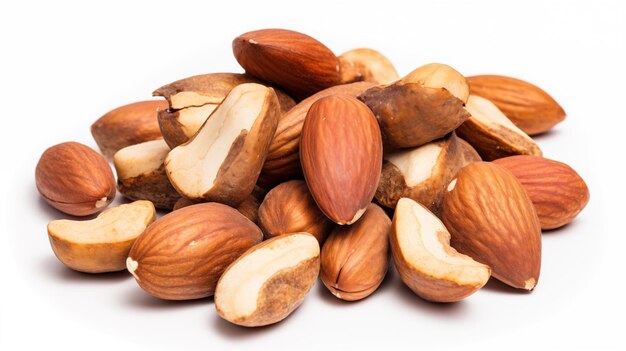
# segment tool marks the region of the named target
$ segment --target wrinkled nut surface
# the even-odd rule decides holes
[[[530,155],[541,156],[542,152],[534,140],[511,122],[493,103],[486,99],[475,95],[470,95],[466,107],[467,111],[471,114],[471,117],[457,129],[458,135],[472,145],[484,160],[493,160],[504,157],[523,154]]]
[[[455,249],[492,268],[492,275],[503,283],[519,289],[532,290],[538,282],[541,263],[541,233],[539,221],[533,205],[524,188],[511,172],[497,165],[486,162],[477,162],[464,167],[450,184],[444,197],[442,220],[452,237],[451,244]]]
[[[126,258],[134,241],[156,218],[155,208],[150,201],[138,201],[111,208],[99,214],[95,219],[83,221],[65,220],[55,220],[49,223],[47,229],[50,242],[53,250],[58,259],[65,265],[74,270],[89,273],[98,273],[120,271],[126,269]]]
[[[248,249],[262,240],[262,234],[259,228],[235,209],[219,203],[205,203],[185,207],[162,217],[151,225],[134,243],[126,261],[127,268],[135,278],[140,287],[155,297],[170,300],[185,300],[201,298],[213,295],[218,279],[227,267]]]
[[[352,224],[360,218],[373,198],[379,181],[382,164],[382,144],[379,127],[373,114],[365,105],[355,98],[347,95],[333,95],[318,100],[310,108],[303,126],[300,148],[300,157],[306,182],[315,201],[322,212],[337,224]]]
[[[210,74],[198,75],[179,80],[164,86],[156,90],[152,95],[165,97],[170,104],[170,108],[159,111],[158,120],[163,137],[171,148],[186,143],[200,128],[212,113],[234,87],[246,83],[262,83],[258,80],[246,74],[230,73],[212,73]],[[285,113],[295,105],[295,101],[280,90],[275,90],[281,107],[281,111]]]
[[[266,193],[265,190],[257,186],[253,191],[251,195],[246,198],[236,209],[243,215],[255,224],[259,224],[259,208],[262,201]],[[186,207],[193,205],[197,203],[190,200],[184,197],[180,197],[174,205],[172,210],[175,211],[180,209]]]
[[[258,210],[259,214],[259,225],[263,232],[265,238],[270,238],[281,235],[289,234],[297,232],[305,232],[311,234],[321,243],[323,243],[333,226],[333,222],[326,217],[319,209],[309,191],[305,182],[301,180],[293,180],[281,184],[269,191]]]
[[[238,86],[232,90],[199,131],[189,142],[173,149],[168,155],[165,161],[165,167],[170,181],[179,193],[193,201],[216,201],[236,207],[252,193],[267,153],[270,141],[276,129],[280,112],[276,95],[272,89],[255,83],[247,83]]]
[[[339,226],[334,229],[322,248],[321,257],[321,280],[331,293],[338,298],[349,301],[360,300],[372,294],[381,284],[387,272],[389,263],[389,231],[391,227],[391,221],[385,212],[378,205],[370,204],[364,215],[355,223],[349,226]]]
[[[119,107],[105,114],[91,125],[91,133],[98,146],[104,155],[109,158],[113,156],[117,151],[125,147],[147,141],[158,139],[162,138],[157,119],[157,115],[160,110],[166,110],[168,107],[168,102],[161,100],[155,101],[142,101]]]
[[[48,204],[65,213],[77,216],[84,216],[100,212],[113,201],[116,194],[116,183],[111,169],[106,159],[91,148],[76,142],[65,142],[48,148],[41,156],[36,167],[35,178],[38,191]]]
[[[489,267],[481,263],[474,261],[471,257],[458,253],[450,244],[450,234],[440,220],[432,213],[422,205],[408,198],[402,198],[398,203],[394,215],[390,239],[392,253],[395,265],[403,282],[417,295],[427,300],[435,302],[454,302],[462,300],[475,292],[485,285],[489,279],[491,271]]]
[[[160,139],[126,147],[118,151],[113,158],[118,180],[118,190],[127,198],[133,200],[149,200],[159,209],[172,210],[175,204],[181,197],[179,193],[172,186],[165,172],[164,161],[170,149],[164,140]]]
[[[447,65],[438,63],[431,63],[419,67],[402,78],[398,83],[403,84],[414,83],[424,87],[435,88],[443,88],[449,92],[452,95],[462,101],[462,103],[466,103],[470,93],[469,86],[464,76],[453,68]]]
[[[585,182],[576,171],[564,163],[541,157],[521,155],[508,157],[494,161],[494,163],[510,171],[522,184],[532,201],[540,221],[542,229],[546,230],[558,228],[571,222],[584,208],[588,202],[590,197],[589,190]]]
[[[381,84],[391,84],[399,79],[398,73],[392,63],[382,54],[375,50],[367,48],[357,48],[346,52],[338,56],[340,66],[341,80],[342,84],[365,81]]]
[[[372,88],[366,91],[357,98],[362,101],[372,110],[380,125],[384,144],[392,149],[416,147],[442,137],[454,130],[470,117],[464,106],[464,102],[453,95],[447,90],[440,87],[431,87],[417,83],[405,83],[399,82],[388,86],[381,86]]]
[[[384,206],[394,209],[399,199],[405,197],[410,198],[422,204],[434,213],[439,214],[445,188],[465,162],[461,147],[455,134],[451,133],[447,136],[416,148],[399,150],[385,154],[380,181],[375,196],[376,200]]]
[[[303,100],[285,114],[281,116],[259,179],[259,185],[272,187],[285,181],[302,177],[302,172],[299,155],[299,146],[302,129],[306,115],[313,103],[322,98],[327,96],[341,94],[350,95],[355,97],[376,84],[369,82],[359,82],[357,83],[347,84],[334,86],[319,92]]]
[[[477,76],[467,77],[467,81],[470,85],[471,93],[485,98],[491,101],[518,127],[530,136],[546,132],[565,119],[565,111],[552,97],[539,87],[525,81],[509,77],[497,75],[481,75]]]
[[[245,33],[235,38],[232,44],[234,56],[247,73],[259,79],[281,87],[290,95],[299,100],[303,99],[319,91],[340,84],[339,61],[332,51],[314,38],[298,32],[282,29],[264,29]]]
[[[302,303],[304,298],[316,281],[320,269],[319,248],[318,241],[312,236],[306,233],[296,233],[290,235],[286,235],[267,240],[251,248],[229,266],[218,282],[214,299],[216,310],[221,317],[230,322],[242,326],[250,327],[263,326],[279,322],[287,317]]]

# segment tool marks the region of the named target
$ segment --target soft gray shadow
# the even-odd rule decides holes
[[[392,293],[395,295],[394,298],[398,299],[406,306],[415,310],[420,313],[426,313],[430,315],[449,318],[456,318],[469,314],[468,306],[466,302],[462,301],[450,303],[439,303],[427,301],[418,296],[403,283],[399,278],[393,281],[393,288]]]
[[[561,227],[553,229],[546,230],[542,230],[542,234],[546,237],[554,236],[563,234],[571,231],[573,232],[577,231],[574,228],[578,226],[580,222],[576,218],[569,223]]]
[[[560,132],[557,128],[553,128],[546,132],[536,135],[531,136],[533,140],[537,141],[535,142],[540,142],[544,140],[559,137],[557,136],[561,133]]]
[[[50,255],[41,260],[40,266],[42,271],[44,271],[46,275],[64,283],[83,284],[109,284],[126,280],[132,277],[126,270],[108,273],[85,273],[72,270],[64,265],[52,255]]]
[[[518,295],[527,295],[532,292],[522,289],[518,289],[507,285],[492,277],[482,289],[496,292],[505,294]]]
[[[210,327],[222,335],[233,340],[252,339],[272,332],[278,329],[281,323],[283,323],[290,318],[289,316],[283,321],[266,326],[258,327],[244,327],[233,324],[223,319],[216,313],[212,313],[210,317]],[[296,309],[292,314],[297,313],[299,309]]]
[[[166,300],[160,299],[149,294],[136,284],[135,283],[127,293],[125,293],[122,299],[122,303],[128,307],[143,310],[171,310],[185,308],[191,308],[199,306],[204,306],[207,308],[212,308],[213,298],[204,298],[189,300],[183,300],[179,301],[173,300]]]

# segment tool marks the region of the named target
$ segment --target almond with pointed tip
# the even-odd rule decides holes
[[[493,103],[486,99],[475,95],[470,95],[466,107],[467,110],[472,116],[460,126],[456,131],[459,136],[464,139],[473,146],[483,159],[489,161],[508,156],[524,154],[529,155],[542,156],[542,151],[534,140],[513,124]]]
[[[299,307],[317,279],[320,267],[320,251],[318,242],[312,235],[305,233],[294,233],[273,238],[265,241],[251,248],[229,266],[218,281],[214,299],[216,309],[220,317],[234,324],[249,327],[263,326],[280,322],[291,314],[295,309]]]
[[[136,240],[131,249],[126,262],[127,268],[135,278],[140,287],[155,297],[170,300],[185,300],[201,298],[213,295],[218,280],[226,268],[248,249],[262,240],[262,234],[259,228],[235,209],[219,203],[204,203],[185,207],[162,217],[155,222],[141,235]]]
[[[432,213],[422,205],[408,198],[399,199],[394,215],[390,239],[392,253],[395,265],[403,282],[417,295],[427,300],[435,302],[454,302],[462,300],[475,292],[485,285],[489,279],[491,271],[488,266],[475,261],[470,257],[456,251],[450,244],[450,234],[441,221]]]
[[[136,201],[129,204],[125,204],[108,209],[98,215],[95,219],[83,221],[67,220],[54,220],[48,224],[48,235],[53,250],[58,259],[65,265],[74,270],[89,273],[98,273],[120,271],[126,269],[126,258],[135,240],[156,218],[155,208],[150,201]]]
[[[520,155],[497,159],[494,163],[512,172],[524,187],[534,205],[540,221],[542,229],[546,230],[558,228],[571,222],[584,208],[588,202],[590,197],[589,190],[585,182],[576,171],[564,163],[537,156]]]
[[[519,289],[532,290],[538,282],[541,264],[541,233],[539,221],[533,205],[524,188],[511,172],[497,165],[487,162],[477,162],[464,167],[448,186],[443,203],[442,220],[451,235],[451,245],[458,251],[471,257],[475,260],[490,266],[494,277],[508,285]]]
[[[297,100],[301,100],[319,91],[340,83],[339,62],[337,58],[331,50],[315,39],[307,35],[294,31],[282,29],[263,29],[245,33],[234,39],[232,45],[235,58],[248,74],[282,88]]]
[[[380,178],[382,163],[382,144],[379,127],[374,116],[368,107],[355,98],[347,95],[333,95],[318,100],[310,108],[303,126],[300,147],[300,157],[305,180],[314,199],[321,211],[334,222],[340,224],[351,224],[357,221],[365,211],[373,197]]]
[[[387,272],[389,263],[389,231],[391,227],[391,221],[385,212],[378,205],[370,204],[367,210],[359,221],[349,226],[336,226],[322,248],[321,257],[321,280],[331,293],[338,298],[349,301],[364,299],[373,293],[381,284]]]
[[[530,136],[546,132],[565,119],[566,114],[562,107],[548,94],[540,88],[528,82],[510,77],[498,75],[481,75],[468,77],[467,81],[470,85],[471,93],[489,99],[518,127]]]
[[[65,142],[48,148],[39,159],[35,172],[35,180],[38,191],[48,204],[65,213],[76,216],[84,216],[100,212],[112,202],[116,194],[115,177],[106,159],[88,146],[75,142]]]

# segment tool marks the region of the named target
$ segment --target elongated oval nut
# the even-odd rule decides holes
[[[402,84],[415,83],[424,87],[433,88],[444,88],[454,96],[463,102],[463,104],[467,102],[470,91],[468,83],[463,75],[453,68],[445,64],[435,63],[430,63],[417,68],[399,80],[398,83]]]
[[[339,224],[350,224],[356,222],[365,211],[372,199],[379,181],[382,162],[382,144],[379,127],[371,111],[362,103],[355,98],[345,95],[333,95],[319,100],[311,106],[303,126],[300,150],[302,167],[308,187],[320,210],[329,218]]]
[[[320,266],[318,241],[308,233],[296,233],[281,236],[270,239],[251,248],[228,267],[218,282],[214,299],[216,309],[220,316],[230,322],[238,325],[250,327],[269,325],[281,321],[294,311],[302,302],[304,298],[316,281]]]
[[[375,50],[367,48],[356,48],[348,51],[338,56],[340,67],[341,79],[342,83],[349,83],[361,81],[368,81],[380,84],[391,84],[399,79],[398,73],[392,63],[383,55],[379,52]]]
[[[398,203],[394,215],[390,239],[391,247],[394,261],[403,282],[417,295],[427,300],[435,302],[453,302],[462,300],[475,292],[485,285],[489,279],[491,271],[488,266],[475,261],[471,257],[458,253],[450,244],[450,234],[438,218],[422,205],[408,198],[402,198]]]

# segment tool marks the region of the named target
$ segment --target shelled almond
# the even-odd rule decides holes
[[[546,158],[532,135],[545,132],[564,119],[566,113],[554,99],[535,85],[514,78],[492,75],[466,77],[452,67],[439,63],[425,63],[402,77],[384,54],[369,48],[353,49],[337,57],[330,48],[306,34],[284,29],[263,29],[242,34],[232,41],[233,54],[246,73],[208,73],[185,78],[156,89],[152,95],[163,98],[118,107],[94,122],[91,132],[103,155],[76,141],[58,144],[44,151],[35,170],[36,186],[44,201],[70,216],[88,216],[104,211],[94,218],[52,220],[47,233],[55,256],[67,267],[90,274],[127,269],[146,293],[165,300],[188,300],[214,296],[215,311],[226,321],[246,327],[263,326],[280,322],[292,314],[318,280],[337,298],[351,302],[376,294],[390,268],[390,255],[401,281],[421,299],[449,304],[476,295],[492,276],[515,289],[534,290],[538,285],[542,261],[541,230],[557,229],[573,221],[589,202],[589,189],[580,175],[566,164]],[[116,185],[121,195],[135,202],[106,209],[116,196]],[[112,157],[117,175],[116,179],[106,159]],[[156,219],[155,207],[168,213]]]

